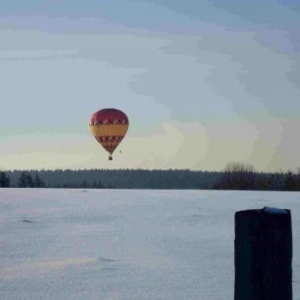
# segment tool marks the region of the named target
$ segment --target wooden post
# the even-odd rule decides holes
[[[283,209],[264,207],[263,209],[239,211],[235,213],[235,254],[234,258],[235,264],[235,277],[234,300],[292,300],[292,236],[291,213],[289,209]]]

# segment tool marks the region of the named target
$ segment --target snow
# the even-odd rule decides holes
[[[299,281],[300,261],[300,192],[260,192],[184,190],[87,190],[55,189],[4,189],[0,190],[0,300],[71,300],[75,299],[102,300],[192,300],[196,299],[209,300],[223,300],[233,299],[234,283],[234,215],[236,211],[269,207],[276,210],[290,209],[292,216],[293,238],[293,288],[294,300],[300,300],[300,285]]]
[[[282,209],[271,207],[264,207],[263,212],[270,214],[288,214],[289,212],[290,211],[286,209]]]

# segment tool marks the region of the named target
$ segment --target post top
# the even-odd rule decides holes
[[[250,209],[236,212],[235,215],[245,216],[246,215],[258,215],[262,214],[271,215],[287,215],[291,213],[292,212],[288,209],[284,209],[272,207],[264,207],[261,209]]]
[[[288,214],[289,211],[286,209],[277,208],[273,207],[264,207],[263,210],[263,212],[270,214]]]

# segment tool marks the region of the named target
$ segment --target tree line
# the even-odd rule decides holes
[[[3,187],[36,187],[59,188],[97,188],[120,189],[205,189],[209,189],[217,174],[216,172],[210,172],[183,170],[158,170],[128,169],[110,170],[102,169],[75,170],[66,169],[68,170],[31,170],[23,171],[17,170],[4,172],[9,179],[9,184],[0,184]]]
[[[124,169],[114,170],[98,169],[76,170],[24,170],[0,171],[0,187],[41,188],[91,188],[100,189],[104,188],[109,189],[211,189],[234,190],[264,190],[287,191],[300,191],[300,169],[296,172],[289,171],[285,172],[267,173],[256,172],[254,168],[250,165],[239,163],[229,163],[223,171],[205,171],[175,170],[171,169],[167,170]]]
[[[0,171],[0,187],[16,187],[16,186],[21,188],[28,187],[46,187],[46,186],[45,182],[41,179],[37,171],[33,173],[29,171],[21,171],[17,181],[17,184],[12,184],[11,177],[11,170],[10,172]]]
[[[248,190],[264,190],[287,191],[300,191],[300,169],[296,172],[289,171],[285,172],[268,173],[264,173],[256,172],[253,166],[241,163],[229,163],[221,174],[218,180],[213,184],[213,189]]]

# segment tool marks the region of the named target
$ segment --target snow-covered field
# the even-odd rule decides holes
[[[234,280],[234,213],[239,210],[258,208],[269,206],[291,209],[292,213],[293,239],[293,288],[294,300],[300,300],[300,192],[282,192],[194,191],[128,190],[75,190],[53,189],[0,189],[0,300],[79,300],[111,300],[115,299],[130,300],[233,300]]]

